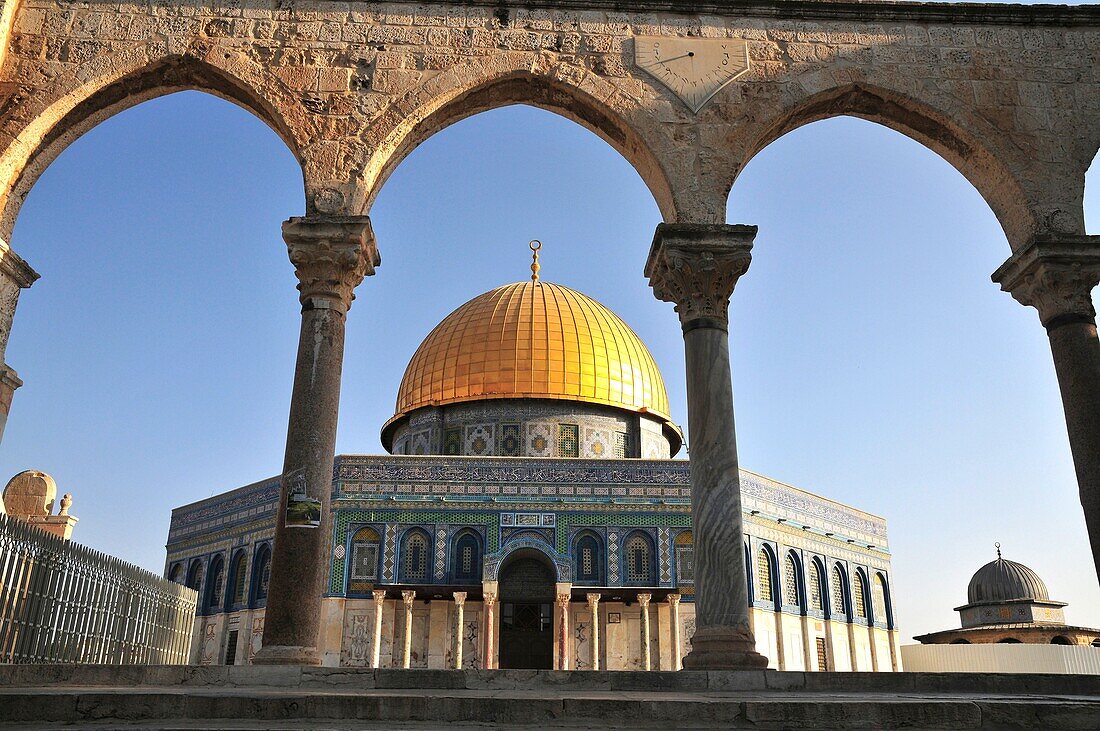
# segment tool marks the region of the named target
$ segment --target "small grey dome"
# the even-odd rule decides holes
[[[973,576],[968,586],[968,604],[980,604],[997,603],[1014,600],[1049,601],[1048,591],[1044,582],[1033,570],[1022,564],[1001,558],[998,550],[998,558],[980,568]]]

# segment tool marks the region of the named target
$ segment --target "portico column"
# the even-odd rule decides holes
[[[672,649],[672,669],[677,671],[682,669],[682,654],[680,638],[680,628],[679,605],[681,595],[677,593],[668,594],[667,600],[670,606],[671,639]]]
[[[353,290],[365,276],[372,275],[380,260],[368,216],[312,216],[288,219],[281,228],[299,284],[302,315],[277,520],[262,647],[252,661],[259,664],[320,664],[318,645],[321,603],[329,573],[332,524],[330,506],[346,315],[354,297]]]
[[[591,615],[592,636],[591,637],[591,666],[592,670],[600,670],[600,623],[598,605],[600,598],[600,593],[587,593],[586,596]]]
[[[415,591],[411,590],[405,590],[401,592],[404,611],[404,627],[402,661],[402,668],[409,669],[411,665],[412,620],[413,616],[413,605],[415,597]]]
[[[455,669],[462,669],[463,651],[464,604],[467,594],[466,592],[453,592],[456,609],[455,654]]]
[[[376,669],[380,667],[380,655],[383,611],[386,594],[385,590],[375,590],[372,592],[375,608],[374,625],[373,634],[372,667]]]
[[[728,304],[736,282],[749,266],[752,242],[757,230],[755,226],[712,224],[659,224],[644,271],[658,299],[674,303],[684,331],[690,448],[690,471],[697,623],[691,651],[683,665],[690,669],[766,668],[767,659],[757,653],[749,618],[738,463],[736,449],[728,338]]]
[[[494,609],[497,597],[495,593],[489,592],[483,593],[483,600],[485,619],[483,630],[485,639],[484,644],[484,652],[483,665],[484,669],[493,669],[495,665],[494,658]]]
[[[1100,235],[1039,237],[1004,263],[991,277],[1022,304],[1035,307],[1048,335],[1061,395],[1071,450],[1096,570],[1100,575],[1100,349],[1091,292],[1100,280]]]
[[[641,613],[642,643],[642,650],[644,670],[648,671],[651,670],[651,655],[650,646],[651,638],[649,616],[649,604],[652,597],[650,593],[641,593],[637,595]]]
[[[39,278],[39,274],[32,269],[26,262],[0,241],[0,440],[2,437],[13,399],[15,390],[22,386],[22,382],[14,369],[7,365],[5,358],[7,345],[19,296],[22,289],[28,288]]]
[[[568,612],[570,597],[570,593],[558,593],[556,597],[559,619],[558,656],[555,669],[560,670],[568,670]]]

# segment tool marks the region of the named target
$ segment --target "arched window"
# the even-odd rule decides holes
[[[480,542],[477,535],[472,532],[468,531],[460,535],[455,544],[454,571],[456,581],[463,582],[478,583],[481,578]]]
[[[420,530],[413,529],[406,533],[402,547],[401,557],[402,581],[406,583],[423,582],[428,579],[428,563],[429,543],[427,534]]]
[[[838,565],[832,569],[830,584],[831,614],[831,618],[840,621],[846,621],[848,610],[848,605],[846,597],[846,583],[842,568]]]
[[[254,561],[252,582],[253,588],[253,605],[266,602],[271,572],[271,550],[270,545],[265,543],[261,545],[257,551]]]
[[[772,582],[773,570],[770,551],[762,547],[758,552],[757,557],[757,593],[756,600],[764,602],[774,602],[773,581]]]
[[[998,643],[1005,644],[1022,644],[1020,640],[1012,637],[1007,637],[1002,639],[998,640]]]
[[[693,536],[692,532],[688,530],[677,535],[675,539],[675,556],[677,580],[679,584],[694,584],[694,557]]]
[[[584,583],[598,585],[603,582],[602,576],[603,562],[600,540],[594,535],[589,533],[581,536],[576,542],[575,563],[575,576],[578,583]]]
[[[377,531],[369,527],[362,527],[352,537],[350,553],[351,561],[349,572],[349,592],[357,592],[370,591],[378,573],[380,536]]]
[[[810,563],[809,568],[809,608],[813,610],[820,611],[824,611],[824,600],[825,592],[822,578],[823,574],[821,567],[817,559],[813,559]]]
[[[863,572],[857,569],[854,575],[853,584],[853,594],[854,612],[856,618],[863,619],[867,619],[866,587]]]
[[[801,607],[800,584],[800,580],[797,560],[794,554],[790,552],[785,555],[784,566],[783,593],[785,605],[793,607]]]
[[[651,539],[645,534],[640,532],[635,532],[626,540],[624,555],[626,563],[626,577],[629,584],[654,585],[653,554]]]
[[[1051,644],[1056,645],[1071,645],[1073,644],[1067,637],[1063,636],[1056,636],[1051,639]]]
[[[200,589],[203,577],[203,565],[201,560],[195,559],[191,564],[189,568],[186,582],[186,586],[196,591]]]
[[[230,584],[229,607],[234,608],[244,604],[246,599],[246,568],[247,554],[243,550],[236,553],[233,558],[230,568]]]
[[[183,573],[182,564],[176,563],[171,566],[167,576],[168,580],[177,583],[181,583],[182,575]]]
[[[950,644],[955,645],[968,645],[971,643],[965,639],[956,639],[952,641],[951,640]]]
[[[872,585],[872,602],[873,618],[876,622],[880,622],[886,624],[892,628],[892,620],[889,613],[885,578],[882,573],[875,573]]]
[[[224,595],[224,561],[220,554],[212,560],[208,583],[207,608],[213,610],[221,608],[223,603]]]

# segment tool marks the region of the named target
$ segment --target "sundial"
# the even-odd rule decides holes
[[[742,39],[689,38],[665,36],[637,36],[634,43],[636,63],[673,92],[696,114],[718,91],[749,70],[748,43]]]

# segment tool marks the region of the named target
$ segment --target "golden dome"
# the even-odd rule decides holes
[[[662,423],[677,449],[682,436],[670,420],[667,394],[660,372],[644,343],[614,312],[587,296],[563,286],[541,281],[526,281],[498,287],[463,304],[436,326],[415,352],[402,379],[394,417],[383,427],[383,442],[388,444],[391,427],[416,408],[480,400],[524,398],[565,400],[607,405],[651,416]]]

